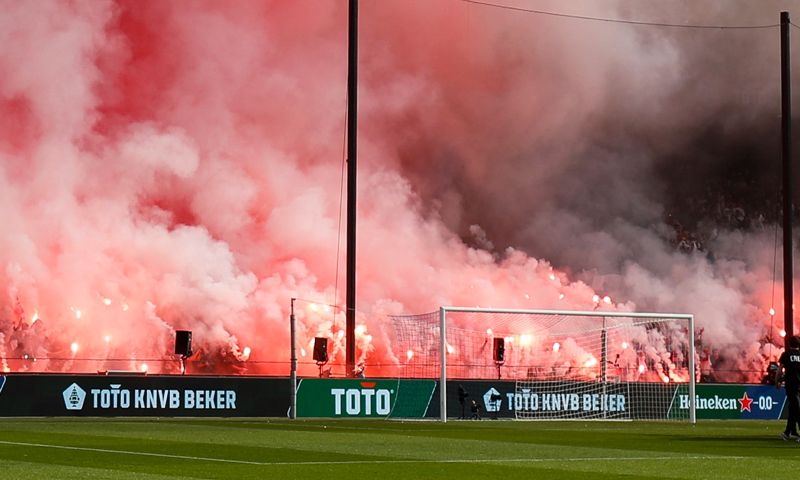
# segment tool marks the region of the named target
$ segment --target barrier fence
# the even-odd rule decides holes
[[[288,417],[290,403],[290,379],[282,377],[142,375],[40,375],[14,374],[0,377],[0,416],[99,416]],[[632,383],[619,383],[606,399],[598,400],[588,395],[569,396],[557,393],[564,390],[559,382],[522,392],[513,381],[464,380],[448,382],[447,417],[471,419],[552,418],[559,412],[579,412],[602,407],[615,414],[609,418],[641,419],[644,405],[651,410],[655,404],[665,419],[680,418],[688,405],[688,394],[684,386]],[[439,383],[432,379],[332,379],[304,378],[297,383],[297,416],[329,418],[440,418]],[[696,391],[697,419],[785,419],[785,391],[772,386],[744,384],[698,384]],[[459,397],[459,386],[465,396]]]

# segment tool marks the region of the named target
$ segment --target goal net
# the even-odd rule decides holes
[[[522,310],[442,307],[438,313],[391,318],[395,353],[400,363],[400,376],[416,378],[439,378],[441,419],[446,422],[449,402],[461,401],[448,381],[473,380],[491,380],[481,406],[486,413],[513,412],[513,419],[571,419],[676,420],[695,421],[695,358],[692,315],[676,314],[586,311]],[[678,397],[688,398],[688,406],[676,401]]]

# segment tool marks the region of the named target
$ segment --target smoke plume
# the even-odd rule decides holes
[[[455,0],[361,0],[359,52],[358,355],[366,365],[391,363],[397,354],[384,327],[386,316],[432,311],[444,304],[487,307],[680,312],[695,314],[701,353],[722,379],[755,380],[782,346],[781,271],[774,263],[780,164],[779,29],[689,29],[593,21],[534,14]],[[100,368],[176,372],[172,346],[175,330],[191,329],[198,353],[191,368],[203,372],[282,373],[288,372],[290,298],[294,297],[303,356],[316,335],[333,339],[332,363],[341,365],[344,291],[343,150],[347,48],[347,2],[328,0],[79,1],[25,2],[2,0],[0,80],[0,356],[9,371],[90,371]],[[660,23],[706,25],[775,25],[789,1],[664,3],[627,1],[575,2],[504,0],[504,5],[580,15]]]

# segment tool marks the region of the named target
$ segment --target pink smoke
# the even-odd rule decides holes
[[[336,1],[83,1],[5,2],[0,31],[0,218],[4,227],[0,240],[0,356],[11,371],[83,371],[142,368],[174,374],[179,368],[171,349],[175,329],[192,329],[198,354],[189,371],[287,374],[289,298],[296,298],[303,372],[314,373],[309,342],[317,335],[333,339],[332,364],[342,363],[344,264],[341,209],[346,66],[346,8]],[[769,231],[748,235],[720,232],[717,261],[677,252],[664,243],[659,201],[649,195],[648,162],[639,150],[586,154],[601,111],[644,112],[643,133],[659,144],[708,119],[671,105],[671,94],[683,87],[682,69],[691,63],[673,37],[586,23],[576,37],[573,24],[494,11],[454,0],[362,2],[358,257],[358,355],[365,364],[384,365],[398,360],[384,327],[385,315],[429,312],[444,304],[487,307],[595,309],[594,295],[612,293],[618,301],[605,309],[693,312],[708,344],[718,351],[745,351],[738,369],[756,372],[780,352],[769,343],[782,319],[769,317],[772,246]],[[609,16],[659,13],[622,3],[574,5],[576,12]],[[647,98],[663,110],[663,137],[646,128],[658,116],[644,104],[620,105],[619,88],[631,99]],[[561,200],[592,196],[596,217]],[[592,176],[616,180],[600,192],[585,185]],[[581,165],[587,154],[605,167]],[[752,109],[770,111],[761,101]]]

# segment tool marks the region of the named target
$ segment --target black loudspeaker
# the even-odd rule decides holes
[[[175,344],[175,354],[183,356],[188,357],[192,355],[192,347],[191,343],[192,335],[191,331],[181,330],[176,331]]]
[[[328,361],[327,344],[328,339],[324,337],[315,337],[314,342],[313,359],[317,362],[321,363],[325,363]]]
[[[493,358],[496,363],[500,363],[504,362],[504,338],[493,338]]]

